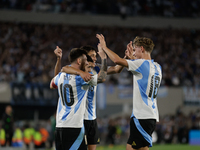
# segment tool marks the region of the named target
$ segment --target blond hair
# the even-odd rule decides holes
[[[136,36],[134,40],[133,41],[133,45],[138,46],[143,46],[143,47],[145,50],[146,51],[150,53],[152,52],[155,45],[154,45],[153,41],[149,38]]]

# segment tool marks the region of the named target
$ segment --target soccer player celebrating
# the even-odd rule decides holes
[[[97,82],[105,82],[106,72],[105,68],[101,68],[100,72],[96,75],[92,76],[92,78],[89,82],[85,82],[81,77],[82,76],[73,75],[61,72],[52,79],[50,86],[50,88],[58,88],[59,95],[59,99],[57,108],[56,125],[56,130],[55,141],[57,150],[65,150],[69,149],[74,150],[86,150],[87,148],[84,138],[84,132],[83,120],[85,109],[86,99],[89,86],[91,85],[93,86],[97,84]],[[85,71],[85,67],[88,65],[87,58],[87,54],[84,50],[77,48],[70,50],[69,59],[72,67]],[[102,50],[102,54],[106,55],[105,54]]]
[[[133,73],[133,107],[130,124],[130,134],[129,138],[127,142],[126,150],[131,150],[135,149],[142,150],[148,150],[152,145],[152,138],[151,136],[154,130],[156,125],[156,121],[159,121],[159,117],[157,105],[157,100],[156,98],[158,93],[158,89],[162,78],[162,74],[161,67],[158,63],[154,62],[151,58],[151,53],[154,47],[154,43],[151,39],[144,37],[136,37],[133,42],[133,54],[136,59],[134,60],[128,60],[121,58],[115,53],[108,48],[107,48],[105,40],[103,34],[98,34],[95,36],[99,39],[100,45],[108,56],[113,62],[117,64],[125,67]]]
[[[96,118],[96,93],[97,87],[95,86],[90,86],[88,93],[86,104],[86,109],[84,119],[84,124],[86,132],[87,141],[89,150],[94,150],[96,149],[96,145],[99,144],[100,140],[97,123]],[[87,53],[92,59],[94,63],[92,68],[91,71],[93,75],[98,74],[99,71],[101,67],[106,68],[107,68],[107,66],[104,59],[102,57],[102,64],[97,64],[96,61],[97,60],[96,56],[97,54],[94,47],[88,45],[86,46],[82,46],[81,49],[84,49]],[[66,66],[62,68],[62,72],[63,71],[70,74],[78,74],[86,81],[87,81],[91,78],[91,74],[87,74],[87,72],[82,71],[69,66]],[[115,65],[117,66],[112,66],[108,68],[107,73],[108,74],[120,73],[124,67],[119,65]],[[125,57],[129,59],[131,57],[132,49],[132,40],[127,46],[126,52],[125,53]],[[60,63],[61,60],[58,58],[57,61],[55,68],[55,73],[56,75],[59,71],[61,66]],[[57,55],[55,56],[60,57],[62,53],[62,51],[61,49],[57,47],[54,52]],[[98,50],[99,52],[103,50],[102,49],[99,44],[98,46]]]

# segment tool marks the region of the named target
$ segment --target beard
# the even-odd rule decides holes
[[[85,71],[85,62],[82,60],[80,68],[80,70]]]

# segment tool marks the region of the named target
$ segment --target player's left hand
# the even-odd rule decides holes
[[[100,44],[100,42],[97,47],[98,47],[98,52],[97,52],[101,58],[102,59],[107,59],[107,57]]]
[[[106,48],[106,44],[104,36],[101,34],[96,34],[96,37],[99,39],[100,45],[104,50]]]

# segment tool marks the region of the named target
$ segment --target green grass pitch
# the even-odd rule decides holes
[[[198,146],[194,146],[182,144],[183,145],[175,144],[171,144],[167,145],[163,144],[158,145],[154,144],[153,147],[150,147],[149,150],[200,150],[200,145]],[[118,146],[112,146],[114,147],[108,146],[97,146],[97,150],[125,150],[126,148],[126,146],[125,145],[122,145]]]

